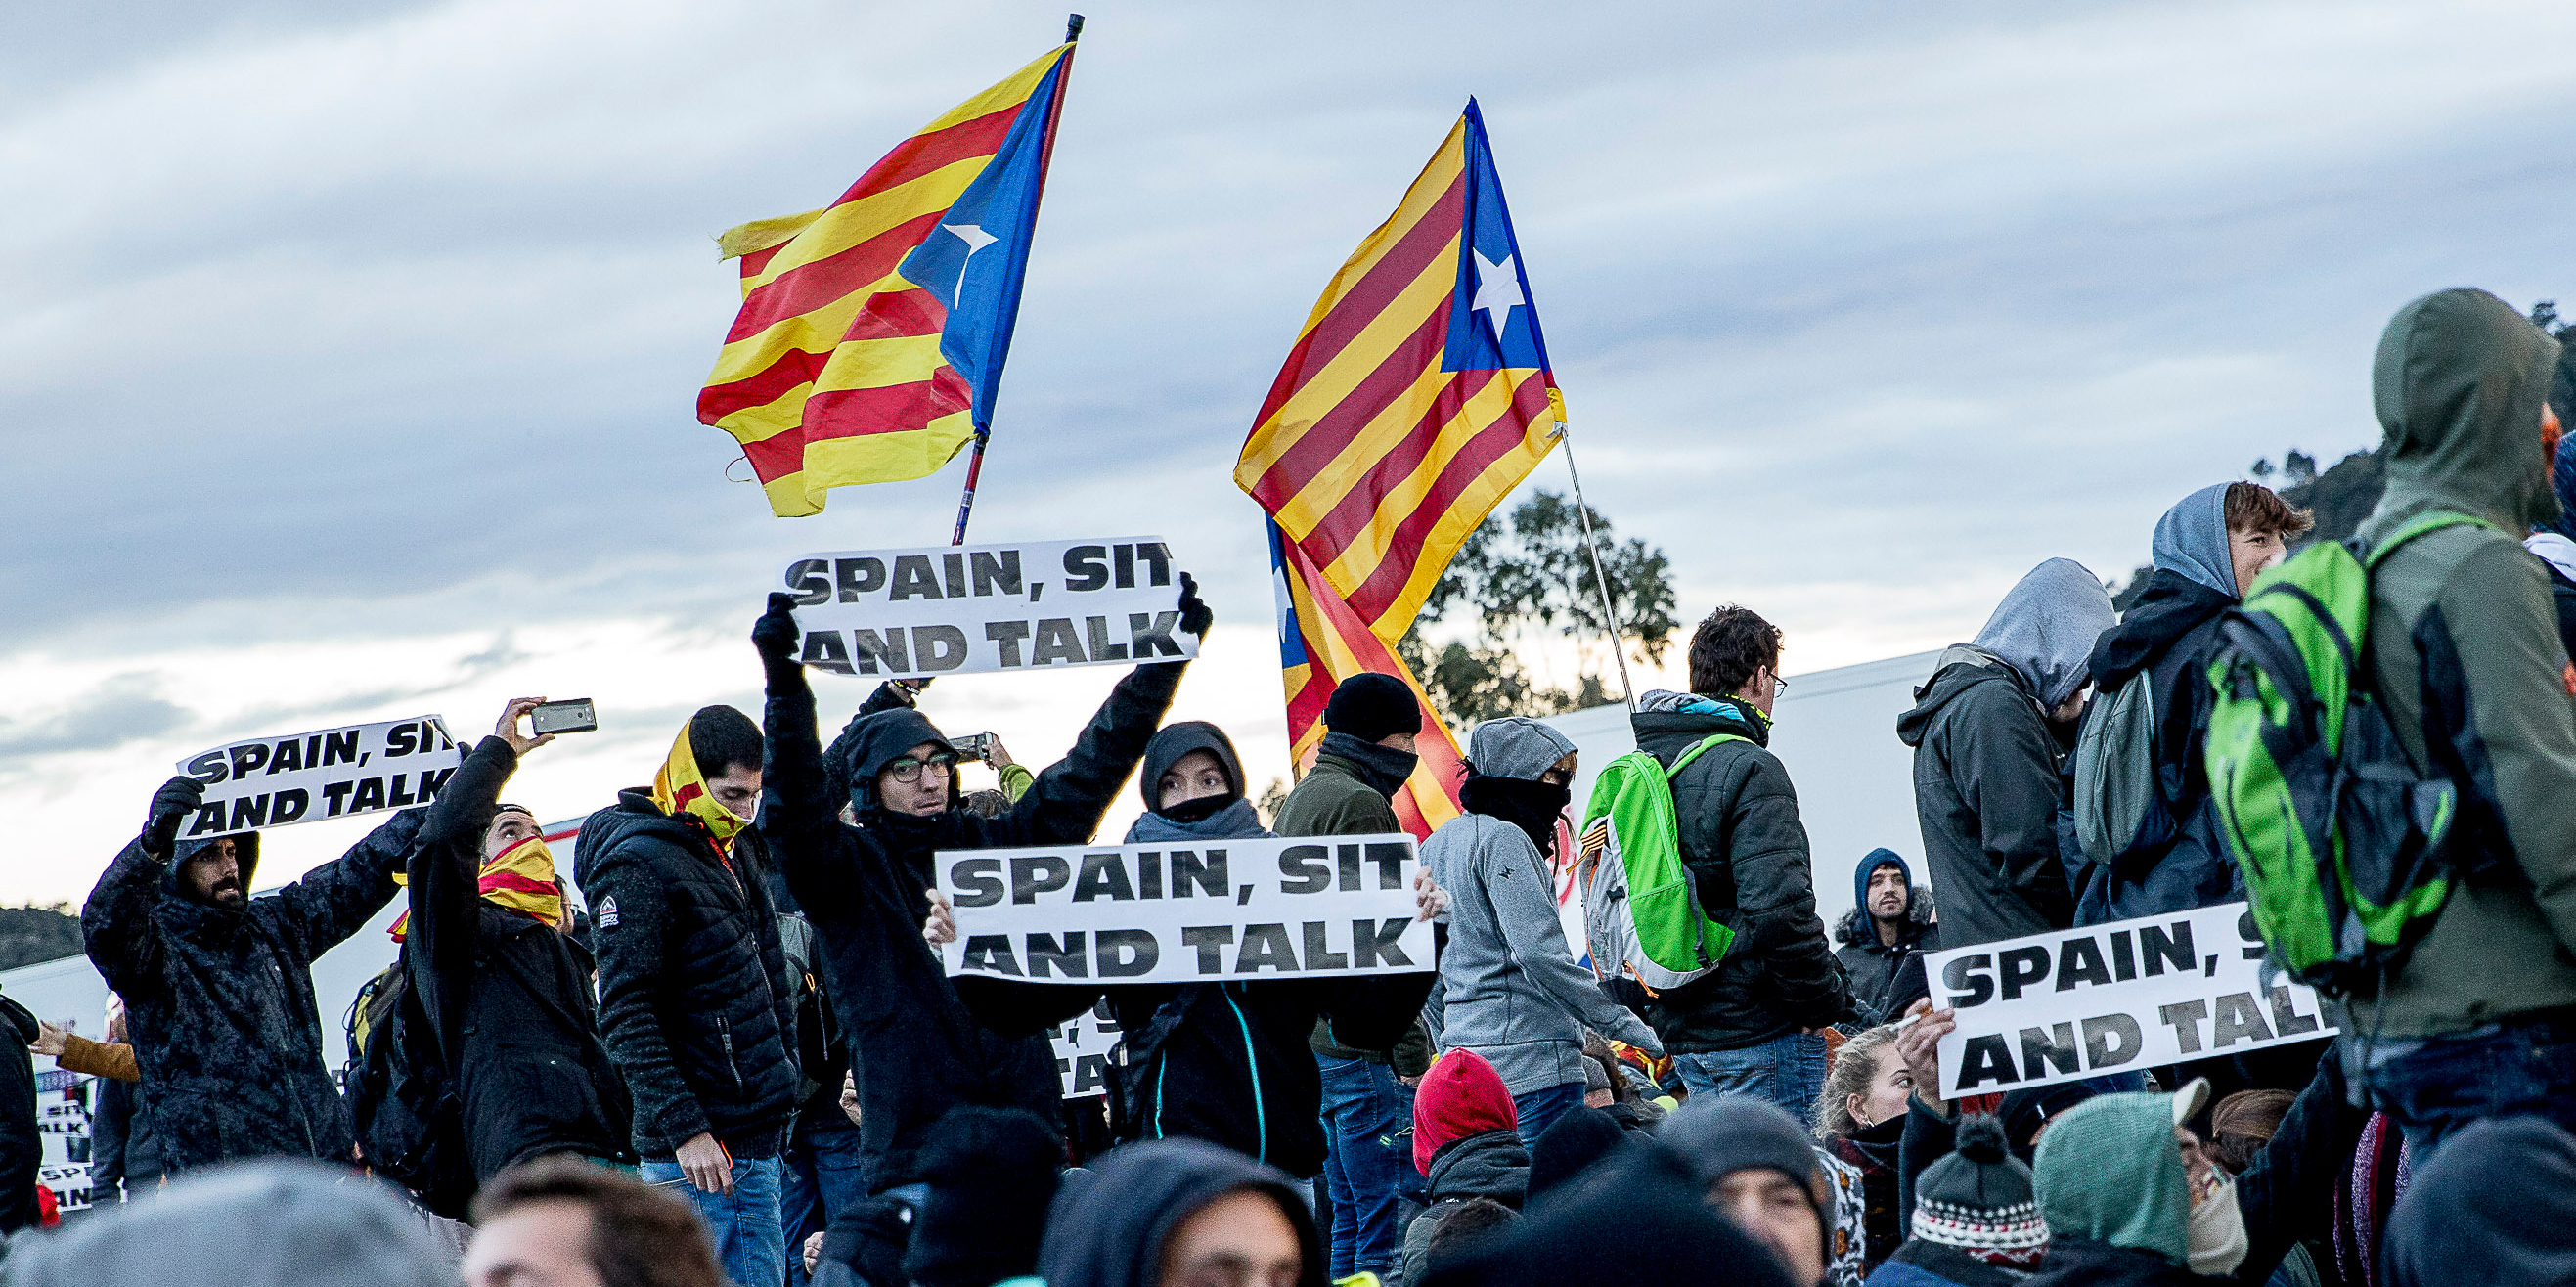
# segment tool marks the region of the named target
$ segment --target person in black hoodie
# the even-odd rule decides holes
[[[632,1137],[646,1181],[678,1187],[706,1217],[721,1264],[738,1284],[784,1283],[786,1250],[780,1214],[781,1154],[797,1100],[793,997],[759,836],[747,831],[762,785],[762,748],[758,728],[731,706],[709,706],[693,714],[649,788],[632,788],[585,822],[577,852],[577,881],[592,905],[602,1036],[633,1101]]]
[[[1278,1169],[1204,1141],[1176,1139],[1144,1142],[1111,1150],[1085,1184],[1066,1183],[1053,1203],[1039,1257],[1039,1276],[1048,1287],[1192,1287],[1209,1282],[1277,1287],[1325,1287],[1325,1262],[1312,1215],[1294,1182]]]
[[[1706,914],[1735,930],[1734,944],[1714,971],[1657,995],[1643,1009],[1692,1094],[1737,1093],[1764,1099],[1800,1116],[1812,1109],[1825,1078],[1826,1046],[1820,1030],[1853,1015],[1849,990],[1816,911],[1807,841],[1789,774],[1766,746],[1779,684],[1780,631],[1751,610],[1728,604],[1698,625],[1689,649],[1690,694],[1648,691],[1630,718],[1637,744],[1670,772],[1680,852]]]
[[[153,797],[146,826],[103,873],[82,910],[86,954],[112,990],[124,997],[139,1070],[140,1115],[150,1119],[164,1172],[176,1174],[231,1159],[278,1155],[352,1161],[355,1128],[336,1081],[324,1065],[311,970],[313,960],[361,928],[397,891],[393,878],[427,815],[425,808],[398,812],[340,857],[271,894],[248,898],[259,855],[256,831],[179,844],[177,831],[202,804],[203,785],[183,775],[164,782]]]
[[[1846,972],[1861,1024],[1872,1025],[1894,1022],[1914,1000],[1929,993],[1920,957],[1941,947],[1929,889],[1911,880],[1910,864],[1894,851],[1879,847],[1864,857],[1854,871],[1855,904],[1836,925],[1837,958]]]
[[[1252,980],[1207,984],[1134,984],[1101,988],[970,978],[957,981],[959,996],[982,1024],[999,1033],[1018,1035],[1061,1024],[1106,998],[1126,1039],[1125,1064],[1112,1070],[1116,1083],[1114,1134],[1121,1140],[1190,1136],[1225,1145],[1307,1179],[1321,1170],[1325,1155],[1319,1074],[1306,1043],[1320,1016],[1357,1040],[1392,1045],[1414,1021],[1437,975],[1427,972],[1336,980]],[[1231,741],[1214,724],[1192,721],[1164,727],[1147,745],[1138,785],[1149,809],[1133,823],[1124,843],[1140,844],[1269,837],[1243,792],[1243,771]],[[955,932],[945,908],[935,908],[927,929],[932,942],[946,942]],[[1427,906],[1436,895],[1424,886],[1417,893]]]
[[[523,755],[553,738],[521,736],[517,723],[542,697],[507,702],[492,735],[479,741],[441,791],[409,859],[409,911],[400,931],[410,985],[431,1022],[437,1051],[460,1097],[468,1156],[478,1184],[516,1162],[550,1154],[574,1154],[602,1161],[631,1162],[628,1092],[597,1034],[590,954],[570,937],[563,890],[536,819],[526,810],[496,798]]]
[[[1118,786],[1135,767],[1185,668],[1181,661],[1139,665],[1119,682],[1065,759],[1048,769],[1008,812],[990,819],[962,807],[955,750],[928,719],[906,707],[853,718],[828,749],[820,744],[813,693],[798,661],[793,597],[777,592],[751,634],[767,673],[767,800],[760,823],[789,886],[816,931],[862,1101],[861,1129],[871,1191],[917,1204],[924,1195],[920,1155],[940,1117],[961,1104],[1023,1109],[1060,1124],[1060,1085],[1050,1045],[1042,1035],[1001,1036],[975,1021],[921,933],[933,885],[932,852],[1088,841]],[[1202,638],[1212,617],[1184,574],[1179,628]]]

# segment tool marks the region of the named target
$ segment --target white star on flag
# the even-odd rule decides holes
[[[973,254],[999,240],[976,224],[942,225],[942,229],[957,236],[969,246],[967,258],[962,264],[956,289],[962,293],[964,275],[971,264]]]
[[[1503,330],[1508,326],[1512,307],[1527,305],[1520,287],[1514,263],[1515,256],[1509,255],[1499,263],[1487,260],[1481,253],[1470,248],[1478,269],[1477,285],[1471,311],[1486,311],[1488,323],[1499,342]]]

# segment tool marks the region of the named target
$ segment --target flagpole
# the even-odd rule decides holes
[[[962,545],[976,495],[977,487],[990,430],[979,428],[975,434],[971,455],[951,544]]]
[[[1621,625],[1608,588],[1606,574],[1573,456],[1568,425],[1560,419],[1550,435],[1562,444],[1588,551],[1596,573],[1596,585],[1599,590],[1610,635],[1610,642],[1622,683],[1624,700],[1632,714],[1636,709],[1636,699],[1625,662]]]

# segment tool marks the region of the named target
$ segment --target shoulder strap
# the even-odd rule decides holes
[[[2439,530],[2460,525],[2473,525],[2499,531],[2495,524],[2483,519],[2453,511],[2433,510],[2409,520],[2384,539],[2363,558],[2365,570],[2375,570],[2376,565],[2399,547],[2417,537]]]
[[[1719,745],[1730,742],[1744,742],[1749,740],[1741,735],[1730,733],[1720,733],[1711,736],[1684,753],[1665,771],[1668,779],[1676,776],[1702,755]]]

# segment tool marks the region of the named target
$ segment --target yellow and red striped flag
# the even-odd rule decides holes
[[[921,478],[990,429],[992,405],[1013,330],[1035,220],[1074,45],[1070,40],[907,138],[828,208],[739,226],[719,239],[723,254],[740,260],[744,302],[698,402],[699,418],[737,438],[779,517],[818,514],[831,486]]]
[[[1349,258],[1315,306],[1242,448],[1234,480],[1273,516],[1288,542],[1382,642],[1399,640],[1465,538],[1546,454],[1564,415],[1479,111],[1473,100],[1395,211]]]

